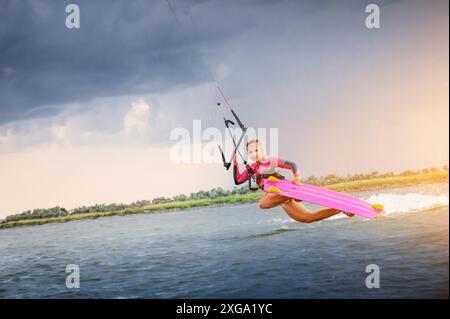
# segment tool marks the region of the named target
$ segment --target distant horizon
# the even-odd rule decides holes
[[[5,218],[9,216],[23,213],[27,211],[32,211],[36,209],[48,209],[56,207],[60,207],[65,209],[70,212],[78,208],[84,207],[88,207],[98,205],[104,205],[121,204],[130,205],[133,203],[140,201],[151,201],[154,199],[161,197],[165,197],[168,199],[175,197],[173,196],[184,195],[188,196],[193,193],[204,191],[209,191],[218,188],[222,188],[220,186],[212,188],[205,190],[201,189],[193,192],[187,193],[172,195],[168,197],[164,196],[158,196],[147,199],[142,199],[131,202],[126,203],[122,201],[118,202],[88,204],[67,208],[62,205],[58,205],[50,207],[42,207],[29,209],[25,209],[24,211],[12,213],[8,215],[4,215],[0,211],[0,220],[5,220]],[[391,173],[398,175],[404,172],[413,171],[411,172],[417,173],[422,170],[430,170],[434,168],[440,170],[445,170],[444,168],[445,166],[448,172],[448,163],[440,166],[434,166],[425,168],[417,169],[408,169],[396,172],[387,171],[383,172],[377,172],[381,175]],[[373,173],[373,171],[370,172],[360,172],[355,174],[351,174],[343,176],[337,175],[337,177],[342,178],[349,176],[361,175]],[[320,179],[333,174],[334,173],[329,173],[329,174],[318,176],[311,175],[306,177],[307,178],[302,177],[302,180],[305,180],[311,177],[315,177]],[[247,183],[239,186],[233,184],[233,187],[227,188],[223,188],[223,190],[230,190],[236,187],[241,188],[247,188]]]

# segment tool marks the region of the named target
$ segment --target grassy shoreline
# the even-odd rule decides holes
[[[105,217],[130,215],[134,214],[157,213],[182,210],[201,207],[250,203],[257,202],[263,195],[263,191],[259,191],[240,195],[240,194],[224,196],[212,199],[202,199],[156,204],[152,204],[147,206],[136,208],[128,208],[120,210],[107,212],[100,212],[73,214],[66,216],[47,218],[20,220],[5,222],[0,224],[0,229],[56,223],[100,218]],[[351,192],[367,190],[382,189],[396,187],[443,182],[448,182],[448,171],[439,171],[437,172],[425,173],[406,176],[396,176],[379,178],[375,178],[325,185],[324,187],[334,190],[344,192]]]

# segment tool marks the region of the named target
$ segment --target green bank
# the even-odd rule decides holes
[[[24,226],[40,225],[50,223],[56,223],[98,218],[116,216],[120,216],[136,214],[176,211],[202,207],[221,205],[227,205],[257,202],[263,195],[262,191],[242,193],[222,196],[214,198],[191,199],[146,205],[141,207],[130,207],[122,209],[104,212],[94,212],[70,214],[63,216],[44,218],[27,219],[11,221],[5,221],[0,224],[0,229]],[[358,180],[354,180],[328,184],[320,183],[321,185],[333,190],[344,192],[352,192],[366,190],[376,190],[394,187],[409,186],[423,184],[443,182],[448,182],[448,170],[440,170],[432,172],[418,173],[407,175],[403,175],[375,177]]]

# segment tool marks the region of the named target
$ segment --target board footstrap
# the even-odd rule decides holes
[[[269,181],[279,182],[281,180],[273,176],[271,176],[269,177],[268,178]]]
[[[281,191],[279,188],[272,186],[268,188],[268,192],[273,192],[280,193]]]

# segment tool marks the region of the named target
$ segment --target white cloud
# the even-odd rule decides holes
[[[137,147],[150,147],[158,145],[171,143],[169,137],[171,129],[177,127],[185,127],[190,130],[192,129],[192,119],[202,119],[202,128],[211,126],[210,120],[214,117],[210,111],[215,109],[214,86],[209,84],[196,87],[192,87],[164,93],[138,96],[133,95],[98,98],[84,103],[74,103],[54,106],[61,110],[59,114],[54,116],[16,121],[0,126],[0,153],[7,152],[13,152],[42,147],[46,145],[73,147],[83,146],[108,147],[120,146]],[[179,110],[186,110],[189,108],[189,117]]]
[[[131,103],[131,108],[125,116],[124,119],[123,126],[125,134],[128,135],[135,133],[141,134],[145,132],[149,127],[150,111],[150,107],[146,102],[141,100],[141,101]]]
[[[56,127],[52,127],[52,132],[53,136],[56,141],[63,141],[66,137],[66,130],[67,130],[66,126],[54,126]]]
[[[13,134],[13,132],[12,128],[8,128],[5,135],[0,135],[0,144],[4,144],[8,143],[11,138]]]

